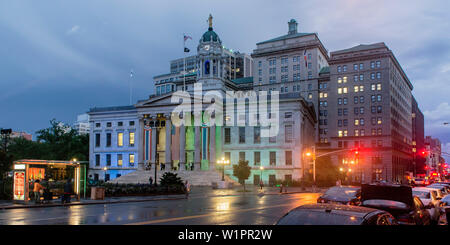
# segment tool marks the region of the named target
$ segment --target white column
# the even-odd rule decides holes
[[[144,125],[144,121],[141,117],[139,120],[139,131],[138,154],[138,170],[144,170],[145,168],[145,151],[144,146],[145,148],[145,143],[144,138],[145,140]]]
[[[209,168],[210,170],[214,170],[215,168],[216,158],[215,149],[216,151],[215,138],[215,130],[216,126],[214,125],[212,126],[210,126],[210,151]]]
[[[172,166],[172,162],[171,145],[171,122],[169,118],[170,117],[167,117],[165,123],[166,131],[166,135],[165,154],[165,169],[166,171],[170,171]]]
[[[195,126],[195,146],[194,163],[194,169],[196,170],[200,170],[201,162],[201,158],[200,153],[201,145],[200,130],[200,126]]]
[[[180,158],[179,164],[179,168],[181,171],[185,170],[185,166],[186,160],[185,150],[186,144],[185,145],[186,140],[185,133],[186,133],[186,129],[184,125],[184,124],[180,126],[180,155],[179,160]]]
[[[153,127],[152,129],[151,150],[151,156],[150,161],[152,164],[156,162],[157,145],[158,131],[156,127]]]

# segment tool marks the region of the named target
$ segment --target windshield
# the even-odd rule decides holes
[[[417,196],[422,199],[430,199],[430,194],[429,192],[419,191],[413,191],[413,195]]]
[[[336,196],[351,197],[355,197],[358,191],[359,190],[355,188],[339,187],[332,187],[325,192],[325,195]]]
[[[296,210],[289,213],[277,222],[278,225],[358,225],[362,223],[363,219],[359,217],[348,215],[342,215],[330,212],[321,211],[317,212],[309,210],[304,210],[300,211]]]

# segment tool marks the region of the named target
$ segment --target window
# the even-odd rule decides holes
[[[111,166],[111,154],[106,154],[106,164],[107,166]]]
[[[338,127],[342,127],[342,120],[338,120]]]
[[[347,76],[344,76],[343,79],[343,83],[347,83]]]
[[[118,122],[118,126],[120,127],[123,126],[123,122]]]
[[[366,130],[362,129],[360,131],[360,136],[365,136],[365,131]],[[362,147],[362,142],[361,145]]]
[[[340,130],[338,132],[338,137],[343,137],[343,132],[344,131]]]
[[[359,91],[362,92],[364,91],[364,86],[362,85],[359,86]]]
[[[360,107],[360,114],[364,114],[364,107]]]
[[[308,95],[308,99],[312,99],[312,93],[309,93]]]
[[[376,61],[376,67],[379,68],[381,67],[381,61]]]
[[[382,147],[383,143],[382,145],[382,140],[378,140],[377,142],[377,146],[380,147]]]
[[[129,126],[134,126],[135,125],[135,121],[129,121]]]
[[[111,127],[112,125],[112,123],[111,122],[107,122],[107,127]]]
[[[381,95],[377,95],[377,101],[380,102],[381,102],[382,98],[382,96]]]
[[[276,152],[272,151],[268,154],[270,154],[270,162],[269,162],[271,166],[275,166],[276,164]]]
[[[108,133],[106,134],[107,138],[106,146],[109,147],[111,146],[111,133]]]
[[[364,65],[365,64],[361,63],[359,65],[359,70],[363,70],[364,69]]]
[[[135,134],[134,132],[130,132],[129,135],[129,144],[130,146],[134,146],[135,142]]]
[[[97,126],[95,127],[100,127],[102,125],[99,123],[94,124]]]
[[[377,113],[382,113],[382,106],[377,106]]]
[[[380,127],[378,130],[377,128],[377,133],[378,135],[382,135],[382,130]]]
[[[383,118],[379,117],[377,119],[377,124],[382,124],[382,119]]]
[[[341,71],[341,66],[338,66],[337,68],[337,72],[340,73]]]
[[[354,82],[357,82],[358,80],[358,75],[354,75]]]
[[[347,70],[347,65],[343,65],[343,72],[346,72]]]
[[[359,120],[357,119],[354,120],[354,125],[357,126],[359,125]]]
[[[381,91],[381,83],[378,83],[377,86],[377,90],[380,91]]]
[[[239,152],[239,161],[245,161],[245,152]]]
[[[371,84],[371,90],[374,91],[376,90],[376,84]]]
[[[284,164],[288,165],[292,165],[292,151],[285,151],[285,155],[286,163]]]
[[[231,135],[230,128],[225,128],[224,130],[225,136],[224,138],[225,142],[223,143],[227,144],[230,144],[231,142]]]
[[[338,116],[342,116],[342,109],[338,109]]]
[[[348,115],[348,109],[346,108],[343,109],[343,114],[344,116]]]
[[[96,147],[100,147],[100,134],[98,133],[96,134],[95,135],[95,145]]]
[[[354,131],[354,136],[359,136],[359,131],[360,130],[356,129]]]
[[[260,127],[254,127],[254,144],[257,144],[261,143]]]
[[[375,63],[376,62],[372,61],[370,67],[371,65],[371,69],[374,69],[375,67]]]
[[[95,157],[95,166],[100,166],[100,154],[96,154]]]
[[[230,161],[231,163],[231,153],[229,152],[224,152],[225,158],[225,159]]]
[[[354,86],[354,90],[355,94],[357,92],[359,92],[359,86]]]
[[[273,137],[269,137],[269,143],[276,143],[276,136],[271,136]]]
[[[269,60],[269,64],[270,66],[275,65],[276,65],[276,58],[271,59]]]
[[[343,87],[343,90],[342,90],[345,95],[348,91],[348,88],[347,87]]]
[[[262,65],[262,61],[258,61],[258,67],[261,67]]]
[[[117,157],[117,166],[122,166],[123,164],[123,155],[122,154],[118,154]]]
[[[381,72],[377,72],[377,79],[381,79]]]
[[[292,141],[293,132],[292,131],[292,125],[285,125],[285,142],[287,143],[291,143]]]
[[[343,122],[343,126],[347,126],[348,124],[348,119],[344,119]]]
[[[364,96],[360,96],[360,103],[364,103]]]
[[[375,78],[375,73],[371,73],[370,76],[371,80],[374,80]]]
[[[117,134],[117,146],[119,146],[119,147],[123,146],[123,132],[121,132]]]
[[[357,115],[359,114],[359,109],[360,108],[356,107],[354,109],[354,114]]]
[[[129,166],[134,166],[135,160],[135,155],[133,154],[129,154]]]
[[[310,71],[308,71],[308,79],[311,79],[312,77],[312,72]],[[310,63],[309,62],[309,64],[310,64]]]
[[[245,127],[239,127],[239,143],[245,143]]]
[[[363,126],[364,126],[364,118],[360,118],[360,125]]]
[[[343,98],[343,104],[346,105],[347,105],[348,100],[345,96],[345,98]]]
[[[372,102],[376,102],[376,96],[375,95],[371,95],[371,100]]]
[[[371,120],[372,125],[376,125],[376,118],[374,117],[372,117]]]
[[[261,155],[259,151],[255,151],[254,154],[254,165],[260,165],[261,161],[261,159],[260,155]]]
[[[364,80],[364,75],[362,74],[359,75],[359,80],[362,81]]]
[[[354,64],[353,67],[355,68],[353,68],[356,72],[358,69],[358,64]]]
[[[338,94],[342,94],[342,88],[338,88]]]

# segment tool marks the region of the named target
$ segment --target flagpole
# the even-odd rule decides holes
[[[184,57],[183,59],[184,63],[183,70],[184,68],[183,77],[183,87],[182,91],[185,91],[186,89],[185,81],[186,65],[186,56],[185,47],[186,49],[185,44],[186,40],[185,39],[185,32],[183,35],[183,48],[184,46],[183,51]]]
[[[131,70],[129,85],[130,89],[130,105],[132,105],[132,83],[133,71]]]

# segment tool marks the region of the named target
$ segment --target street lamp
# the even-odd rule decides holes
[[[263,181],[263,180],[262,176],[263,178],[262,173],[264,169],[264,168],[265,167],[261,166],[259,168],[261,172],[260,175],[261,176],[260,180]]]
[[[225,165],[226,165],[230,163],[228,159],[227,161],[223,156],[222,159],[221,159],[216,162],[220,165],[222,165],[222,181],[224,181],[224,171]]]
[[[106,183],[106,176],[107,168],[106,165],[103,169],[105,173],[104,174],[104,179]]]

